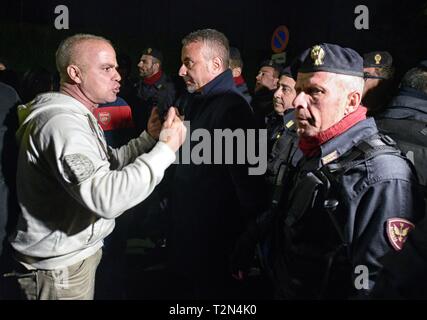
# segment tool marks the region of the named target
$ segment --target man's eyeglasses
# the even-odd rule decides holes
[[[386,80],[386,78],[385,77],[373,75],[367,72],[364,72],[364,77],[365,81],[367,79],[377,79]]]

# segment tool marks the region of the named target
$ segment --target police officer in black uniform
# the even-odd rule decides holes
[[[138,133],[145,130],[153,107],[158,107],[161,117],[167,111],[170,106],[174,105],[176,97],[176,92],[174,84],[170,78],[163,72],[162,67],[163,56],[160,50],[150,47],[143,50],[138,66],[141,79],[136,85],[136,101],[128,101],[132,108],[133,119]]]
[[[259,71],[256,77],[256,82],[254,92],[252,98],[251,105],[253,109],[258,128],[266,128],[266,116],[273,111],[273,96],[276,89],[281,67],[272,60],[266,60],[261,63]]]
[[[294,101],[295,117],[299,139],[299,147],[304,155],[299,162],[295,171],[286,177],[282,194],[277,206],[258,219],[258,229],[251,233],[259,239],[269,236],[271,248],[269,260],[278,298],[315,299],[365,297],[374,284],[381,265],[379,258],[389,251],[401,249],[407,235],[421,216],[416,209],[423,206],[422,196],[417,188],[417,179],[411,164],[394,145],[390,138],[380,135],[372,118],[366,118],[366,109],[360,105],[363,88],[363,60],[354,50],[331,44],[321,44],[308,49],[304,54],[303,63],[299,70],[296,86],[297,96]]]
[[[377,123],[381,131],[393,137],[399,146],[414,163],[424,195],[427,200],[427,169],[426,165],[427,155],[427,60],[421,62],[418,66],[409,70],[404,76],[401,82],[400,91],[383,113],[378,116]],[[427,267],[427,218],[422,221],[410,235],[402,250],[398,252],[392,252],[383,258],[384,268],[374,289],[372,295],[375,298],[402,299],[427,299],[427,276],[425,271]]]
[[[425,165],[427,160],[427,64],[427,60],[421,62],[418,66],[409,70],[404,76],[401,82],[399,93],[384,110],[375,118],[380,131],[392,137],[397,143],[400,149],[414,162],[421,185],[427,187],[427,166]]]
[[[394,75],[394,69],[392,55],[386,51],[373,51],[363,55],[364,63],[364,74],[365,84],[362,99],[362,104],[368,108],[368,116],[372,116],[374,117],[383,110],[383,109],[389,102],[394,93],[395,86]]]
[[[295,90],[295,81],[292,76],[290,67],[282,69],[280,73],[276,91],[274,92],[273,99],[273,104],[274,110],[266,116],[266,121],[268,140],[268,152],[270,153],[274,144],[281,136],[286,127],[285,126],[284,119],[285,115],[292,111],[293,108],[292,103],[296,95]]]

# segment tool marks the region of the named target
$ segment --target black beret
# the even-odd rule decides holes
[[[148,47],[142,51],[142,55],[149,55],[156,58],[162,62],[163,60],[163,56],[161,51],[157,49],[150,47]]]
[[[302,62],[298,72],[305,73],[317,72],[321,71],[355,76],[363,78],[363,59],[355,50],[348,48],[344,48],[334,44],[323,43],[323,44],[313,46],[305,51],[300,58]]]
[[[366,67],[374,67],[376,68],[391,67],[393,59],[390,53],[386,51],[373,51],[375,52],[371,52],[364,54],[364,61],[363,66]]]

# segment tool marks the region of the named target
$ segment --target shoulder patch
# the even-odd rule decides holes
[[[82,154],[72,154],[64,156],[63,163],[64,173],[66,177],[71,183],[78,184],[84,181],[90,177],[94,173],[95,169],[93,163],[89,158]]]
[[[405,242],[410,231],[415,228],[414,224],[409,221],[405,219],[399,218],[391,218],[387,220],[386,227],[386,233],[389,241],[393,248],[397,251],[401,250]]]

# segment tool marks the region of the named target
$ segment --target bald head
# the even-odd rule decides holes
[[[89,34],[77,34],[63,40],[59,46],[56,52],[56,64],[58,72],[60,73],[61,81],[62,82],[69,80],[69,77],[67,73],[67,67],[72,64],[83,67],[89,63],[90,59],[89,55],[93,54],[93,48],[99,45],[111,48],[113,48],[110,41],[102,37]],[[91,52],[88,52],[89,49],[92,49]]]
[[[61,87],[60,91],[73,97],[81,102],[90,109],[99,104],[116,101],[120,86],[120,76],[117,70],[117,63],[115,51],[110,42],[103,38],[90,35],[77,35],[68,38],[59,46],[57,53],[57,63],[58,69],[61,75]]]

